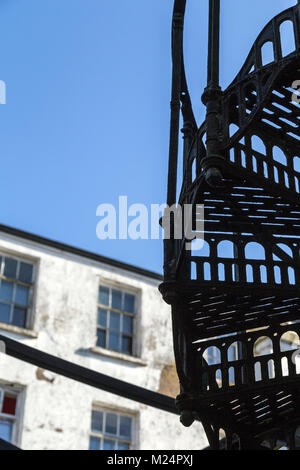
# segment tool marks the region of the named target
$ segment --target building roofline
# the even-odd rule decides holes
[[[148,270],[129,264],[107,257],[82,249],[44,237],[6,225],[0,224],[0,232],[15,236],[27,240],[46,246],[67,252],[73,254],[98,262],[121,269],[127,271],[160,281],[164,278],[158,273]]]

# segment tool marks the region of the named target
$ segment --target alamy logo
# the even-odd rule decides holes
[[[290,87],[296,91],[293,93],[292,94],[292,102],[299,105],[300,103],[300,80],[296,80],[292,83],[292,87]]]
[[[197,239],[197,250],[202,248],[204,241],[204,205],[198,204],[194,207],[190,204],[175,204],[170,207],[166,204],[151,204],[149,208],[143,204],[132,204],[128,206],[127,196],[120,196],[118,207],[116,207],[111,204],[101,204],[97,207],[96,216],[101,218],[97,224],[96,231],[97,237],[101,240],[109,239],[114,240],[123,240],[127,239],[136,240],[140,239],[145,240],[172,239],[179,240],[186,239],[186,250],[192,250],[192,246],[191,241]]]

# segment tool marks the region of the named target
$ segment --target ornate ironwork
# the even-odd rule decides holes
[[[286,352],[283,347],[283,339],[288,333],[299,339],[300,333],[300,156],[299,105],[293,97],[292,83],[300,77],[300,5],[289,8],[272,19],[257,38],[243,66],[232,84],[223,92],[219,86],[219,24],[220,0],[210,0],[209,52],[208,57],[208,84],[202,97],[207,109],[206,121],[197,129],[185,78],[182,49],[183,24],[186,0],[175,0],[173,23],[173,76],[168,193],[168,205],[176,203],[177,163],[180,101],[184,123],[184,177],[179,200],[180,204],[204,205],[205,245],[199,253],[185,250],[186,240],[165,240],[164,283],[159,287],[165,299],[172,307],[175,358],[182,391],[177,400],[183,424],[189,426],[197,416],[203,423],[212,448],[218,449],[220,429],[224,431],[228,448],[274,448],[280,440],[293,450],[297,445],[295,434],[300,422],[300,368],[295,359],[295,346]],[[284,31],[287,26],[293,33],[294,47],[285,52]],[[270,344],[267,354],[259,355],[257,346],[263,338]],[[219,357],[211,364],[207,357],[207,353],[212,347]],[[268,43],[273,57],[266,60],[263,53]],[[233,344],[238,350],[237,358],[230,357],[229,352]],[[194,222],[202,217],[194,210]]]

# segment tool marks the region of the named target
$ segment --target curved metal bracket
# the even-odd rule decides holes
[[[170,132],[169,167],[167,202],[169,206],[173,205],[176,201],[177,177],[178,155],[178,144],[179,132],[180,112],[181,104],[184,123],[183,129],[184,137],[190,139],[197,130],[197,126],[192,107],[187,85],[183,56],[183,35],[184,21],[186,6],[186,0],[175,0],[174,4],[172,24],[172,62],[173,66],[172,75],[172,88],[171,109]]]

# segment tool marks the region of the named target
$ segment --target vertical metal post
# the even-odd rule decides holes
[[[220,155],[220,132],[221,128],[220,119],[220,105],[222,93],[219,83],[219,67],[220,45],[220,0],[209,0],[209,25],[208,48],[207,81],[207,86],[201,98],[207,109],[206,115],[207,131],[206,133],[207,137],[206,143],[207,151],[207,157],[201,162],[204,169],[207,183],[214,187],[218,186],[222,178],[220,171],[222,164],[222,158]]]
[[[209,0],[209,27],[208,50],[208,67],[207,88],[214,88],[219,87],[219,66],[220,44],[220,0]]]
[[[239,258],[239,251],[237,245],[238,241],[241,237],[241,233],[235,232],[234,235],[236,236],[234,246],[234,257],[237,261]],[[243,344],[238,339],[237,357],[238,361],[244,359],[244,353],[245,355]],[[239,282],[240,278],[239,267],[237,263],[236,262],[234,266],[235,282]],[[241,373],[242,383],[244,382],[244,372],[242,369]],[[237,332],[237,334],[241,334],[245,332],[243,331],[239,331],[241,332]]]

